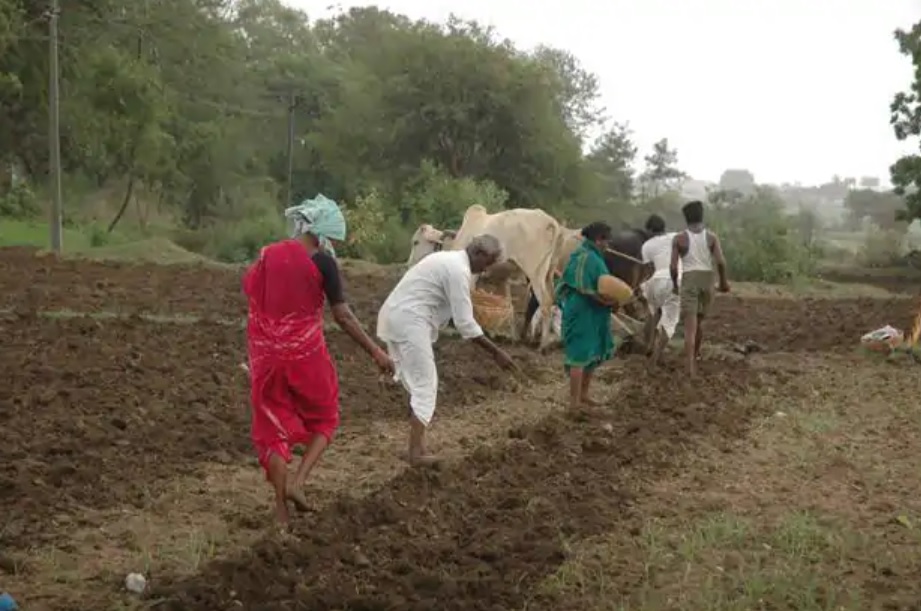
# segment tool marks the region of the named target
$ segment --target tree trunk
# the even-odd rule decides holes
[[[121,206],[118,212],[108,227],[107,232],[111,233],[125,212],[129,204],[134,190],[135,178],[134,174],[129,175],[129,179],[125,195]]]
[[[124,199],[120,209],[108,227],[107,232],[111,233],[125,212],[130,202],[133,193],[135,180],[135,173],[134,171],[137,151],[143,129],[143,125],[138,125],[137,130],[129,154],[129,179]]]

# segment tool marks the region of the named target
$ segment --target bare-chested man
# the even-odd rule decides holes
[[[674,235],[670,271],[674,292],[680,295],[681,310],[684,323],[684,335],[688,374],[692,377],[696,376],[702,340],[701,324],[709,309],[713,295],[715,266],[719,281],[718,288],[719,292],[729,292],[726,264],[718,236],[705,228],[703,221],[704,213],[703,202],[694,200],[683,206],[682,210],[688,229]],[[681,264],[680,289],[679,293],[679,260]]]

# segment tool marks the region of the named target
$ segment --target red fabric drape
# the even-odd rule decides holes
[[[292,446],[305,443],[314,435],[321,434],[331,439],[339,423],[339,393],[337,373],[323,336],[323,309],[325,301],[322,276],[302,243],[296,240],[287,240],[267,246],[243,277],[243,288],[249,303],[247,334],[251,383],[252,421],[251,435],[261,464],[266,470],[270,456],[276,454],[290,462]]]

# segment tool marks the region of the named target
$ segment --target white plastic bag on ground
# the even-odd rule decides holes
[[[861,344],[866,348],[872,351],[889,353],[903,342],[903,333],[899,330],[887,324],[886,326],[866,334],[861,337]]]

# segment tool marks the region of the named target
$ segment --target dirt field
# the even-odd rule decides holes
[[[921,474],[915,466],[921,423],[914,411],[914,365],[873,361],[857,351],[859,335],[885,324],[907,327],[917,302],[901,295],[880,299],[787,299],[720,297],[709,322],[703,381],[691,385],[681,375],[676,355],[657,373],[648,373],[641,357],[618,358],[599,372],[598,397],[605,407],[576,418],[566,415],[559,357],[513,347],[529,378],[524,384],[502,375],[470,345],[445,337],[437,344],[441,386],[433,442],[448,461],[439,470],[407,470],[404,465],[406,398],[401,389],[380,382],[366,356],[339,333],[328,333],[342,382],[343,428],[308,487],[313,513],[297,516],[290,540],[268,534],[270,494],[248,444],[248,385],[238,366],[245,356],[238,271],[206,268],[57,261],[24,249],[0,250],[1,333],[0,378],[0,585],[28,609],[463,609],[467,610],[600,609],[917,609],[921,596]],[[345,268],[351,302],[367,325],[400,272],[349,263]],[[140,600],[121,585],[128,572],[146,573],[151,588]],[[745,358],[732,348],[750,340],[761,350]]]
[[[31,310],[71,310],[79,312],[109,311],[124,314],[146,314],[192,316],[226,320],[246,316],[246,303],[242,294],[240,274],[219,267],[141,264],[110,261],[90,261],[75,259],[56,260],[53,256],[25,247],[3,248],[3,255],[0,259],[0,309]],[[375,273],[367,273],[369,268],[358,262],[347,262],[343,267],[350,303],[357,314],[370,320],[389,290],[399,277],[399,269],[372,268]]]

